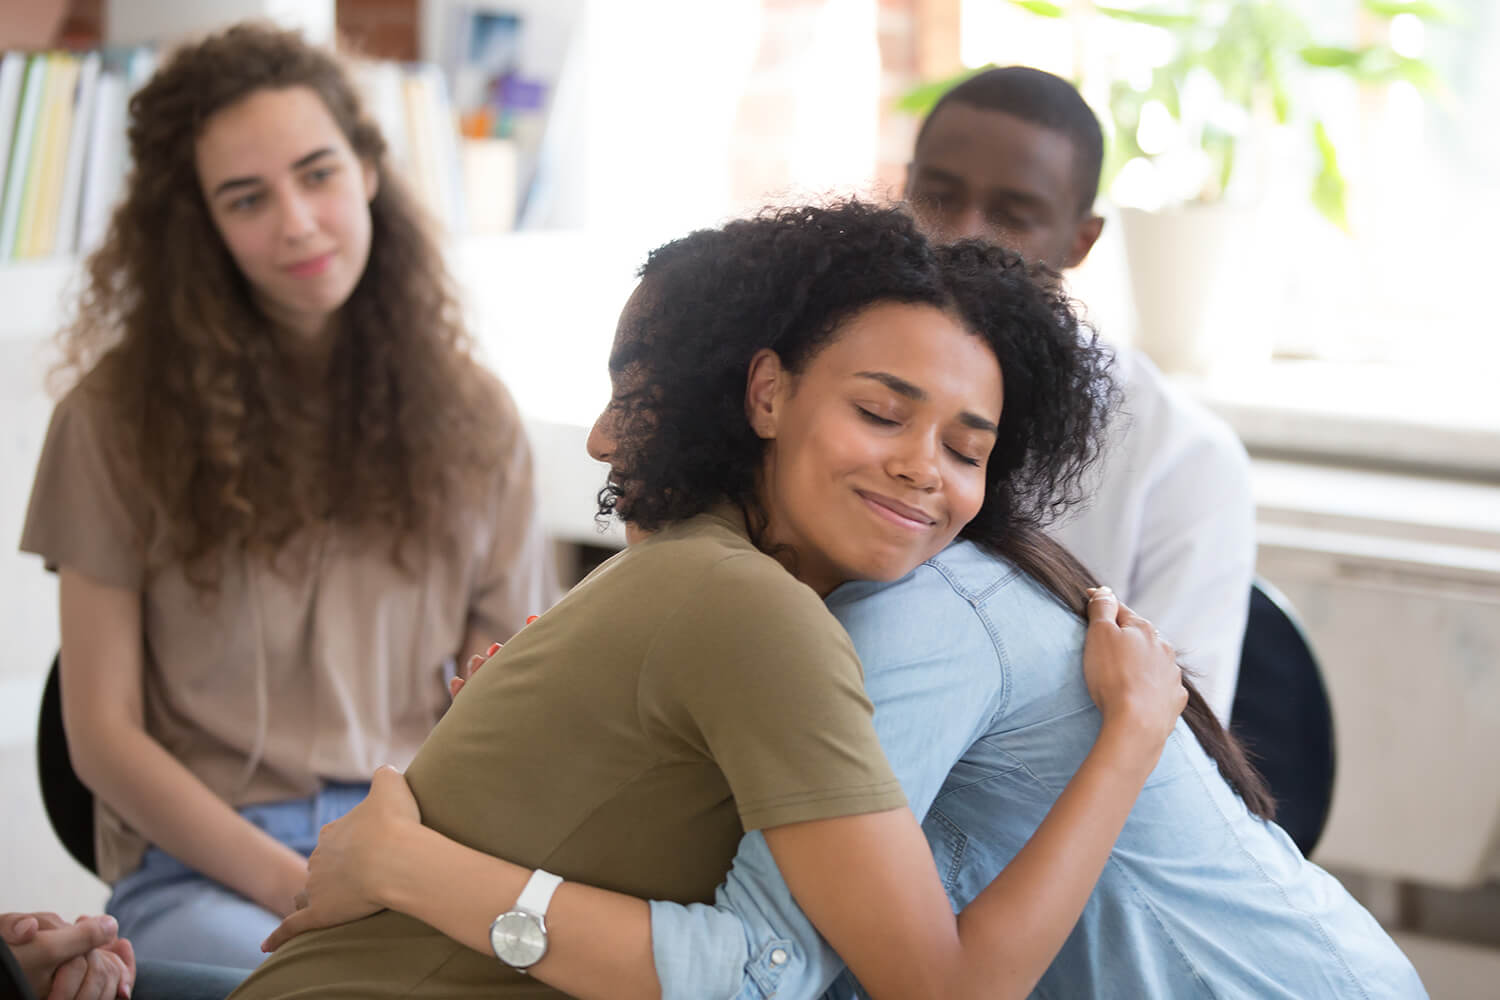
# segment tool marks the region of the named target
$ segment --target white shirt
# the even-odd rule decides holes
[[[1052,528],[1052,534],[1134,610],[1152,621],[1180,653],[1182,662],[1194,672],[1194,682],[1220,720],[1227,725],[1233,701],[1255,561],[1254,514],[1248,455],[1230,427],[1168,381],[1143,354],[1120,350],[1114,371],[1124,399],[1113,419],[1105,455],[1093,474],[1092,499]]]

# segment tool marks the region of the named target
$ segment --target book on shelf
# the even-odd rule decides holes
[[[73,253],[77,248],[78,224],[82,199],[82,186],[87,149],[91,133],[100,77],[101,59],[99,52],[87,52],[81,60],[64,170],[61,176],[61,190],[57,218],[54,228],[56,253]]]
[[[121,188],[125,174],[124,137],[128,95],[147,78],[155,62],[148,49],[132,48],[80,52],[7,52],[0,56],[0,262],[36,260],[92,248],[103,233],[109,211]]]
[[[26,71],[27,58],[24,53],[11,51],[0,54],[0,203],[3,203],[3,195],[8,167],[8,154],[19,108],[23,78]]]
[[[389,159],[396,172],[402,176],[423,208],[447,234],[457,234],[466,228],[466,213],[462,186],[456,114],[441,73],[431,64],[370,61],[356,63],[355,78],[367,107],[386,139]]]
[[[79,58],[67,53],[50,54],[47,75],[48,86],[44,92],[42,140],[33,150],[32,168],[36,173],[34,186],[29,185],[31,214],[23,217],[24,231],[18,233],[15,255],[19,258],[38,259],[51,256],[57,240],[57,228],[64,172],[80,69]]]

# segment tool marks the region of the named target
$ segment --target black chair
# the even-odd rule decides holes
[[[1277,805],[1277,821],[1306,856],[1313,853],[1327,821],[1336,769],[1334,727],[1330,701],[1310,645],[1284,596],[1267,582],[1257,579],[1252,587],[1239,675],[1231,716],[1231,728],[1266,781]]]
[[[46,813],[56,835],[70,855],[87,870],[97,873],[95,847],[94,798],[91,792],[78,778],[72,765],[63,724],[60,684],[60,655],[55,657],[42,696],[37,733],[36,753],[40,787]]]
[[[35,994],[13,954],[4,941],[0,941],[0,1000],[36,1000]]]

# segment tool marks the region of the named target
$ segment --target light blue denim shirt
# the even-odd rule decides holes
[[[956,911],[972,900],[1022,847],[1089,751],[1101,724],[1080,671],[1084,624],[1028,577],[968,543],[957,543],[896,584],[849,583],[827,601],[848,630],[863,662],[879,738],[923,826]],[[1179,723],[1134,809],[1077,926],[1032,995],[1039,997],[1408,998],[1427,996],[1412,966],[1378,924],[1333,878],[1302,857],[1280,828],[1255,818],[1229,789],[1184,724]],[[760,833],[747,834],[714,905],[651,903],[654,954],[665,1000],[803,998],[855,996],[854,980],[793,902]]]

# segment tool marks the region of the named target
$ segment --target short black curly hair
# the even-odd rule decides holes
[[[1117,395],[1108,373],[1112,357],[1056,285],[1053,273],[1001,248],[974,240],[943,247],[931,245],[904,211],[850,201],[824,206],[768,209],[756,217],[693,233],[654,250],[640,271],[643,284],[609,361],[613,370],[638,372],[635,391],[614,399],[617,448],[611,482],[599,494],[599,516],[615,512],[647,531],[690,517],[729,500],[761,524],[755,486],[766,444],[750,427],[743,402],[749,363],[759,349],[773,349],[788,369],[798,374],[849,318],[875,303],[928,304],[951,313],[992,348],[1000,364],[1005,394],[997,440],[988,460],[985,503],[961,536],[992,545],[1018,526],[1041,526],[1081,497],[1081,478],[1102,447],[1105,419]]]

